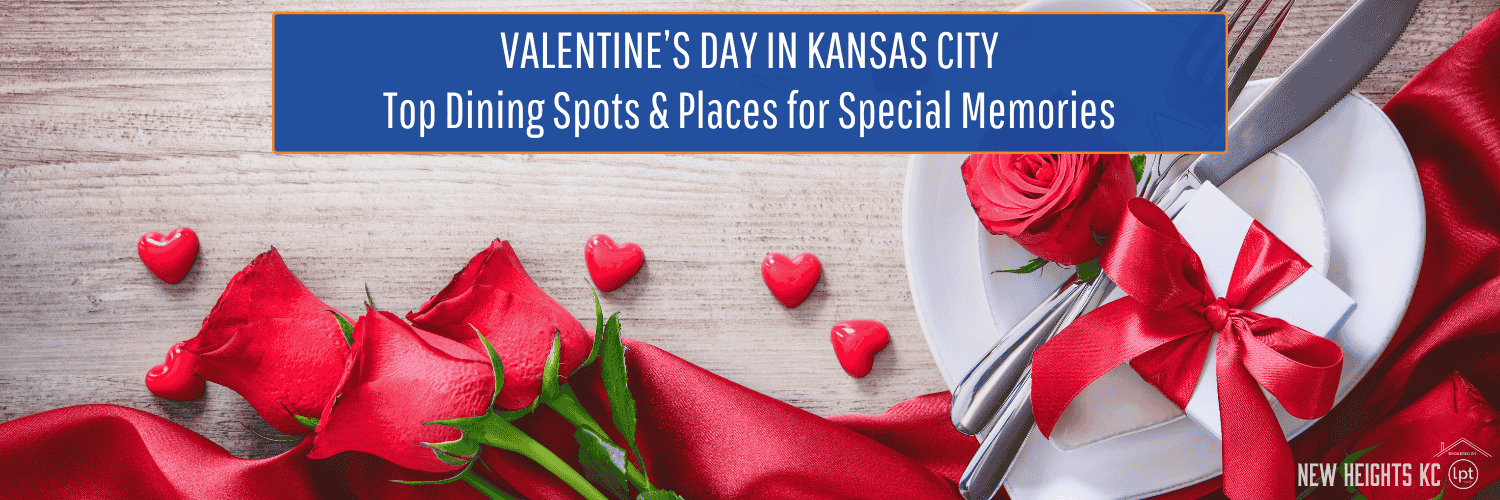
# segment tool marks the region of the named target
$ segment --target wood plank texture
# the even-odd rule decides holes
[[[908,157],[892,155],[664,155],[278,156],[270,153],[272,11],[980,11],[1009,9],[1020,2],[882,0],[809,4],[782,0],[520,1],[501,4],[476,1],[410,2],[372,0],[340,4],[232,0],[210,4],[168,0],[83,2],[11,2],[0,11],[0,284],[0,422],[75,403],[112,403],[137,408],[179,421],[243,457],[269,456],[288,447],[259,440],[241,425],[272,432],[236,394],[216,385],[202,402],[174,403],[150,396],[140,379],[172,343],[191,337],[228,279],[256,254],[274,245],[311,290],[337,308],[357,312],[367,283],[381,307],[402,312],[417,307],[492,238],[510,239],[538,284],[581,318],[593,314],[581,247],[589,234],[602,233],[643,245],[649,263],[634,281],[604,297],[606,311],[622,311],[625,335],[647,341],[746,386],[822,415],[878,412],[903,399],[944,389],[917,324],[903,262],[899,206]],[[1358,88],[1380,104],[1498,5],[1500,0],[1427,0],[1395,49]],[[191,225],[203,240],[201,259],[182,284],[164,285],[145,270],[133,252],[139,234]],[[805,305],[790,311],[775,303],[759,278],[759,259],[770,252],[815,252],[825,265],[822,281]],[[894,339],[866,379],[844,376],[828,345],[828,328],[852,317],[884,320]],[[1348,0],[1300,0],[1256,76],[1278,75],[1347,8]],[[1162,10],[1193,10],[1208,2],[1173,0],[1158,3]]]

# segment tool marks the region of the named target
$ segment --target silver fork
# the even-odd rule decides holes
[[[955,389],[951,417],[959,432],[981,437],[981,446],[959,481],[960,492],[969,500],[988,500],[997,493],[1034,422],[1029,399],[1031,356],[1038,347],[1079,316],[1096,307],[1113,288],[1113,283],[1103,274],[1088,283],[1071,278],[998,342]],[[1170,205],[1181,191],[1179,180],[1197,155],[1183,155],[1168,163],[1157,161],[1157,167],[1144,173],[1138,193],[1156,203]],[[1228,105],[1232,106],[1262,58],[1294,2],[1287,0],[1273,22],[1264,32],[1244,61],[1235,71],[1227,89]],[[1230,64],[1263,14],[1274,0],[1264,0],[1229,50],[1226,65]],[[1227,24],[1230,34],[1241,15],[1252,0],[1246,0],[1236,11]],[[1228,0],[1218,0],[1209,11],[1221,12]]]

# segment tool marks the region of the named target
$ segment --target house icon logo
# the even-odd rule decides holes
[[[1459,490],[1473,488],[1478,482],[1478,468],[1472,460],[1477,460],[1481,457],[1492,458],[1490,454],[1464,438],[1460,439],[1452,444],[1441,443],[1440,450],[1434,457],[1450,456],[1448,457],[1459,457],[1450,463],[1448,470],[1448,482]]]
[[[1461,438],[1452,444],[1440,443],[1440,451],[1433,456],[1436,458],[1444,455],[1453,456],[1460,456],[1469,457],[1480,456],[1488,458],[1493,457],[1488,453],[1465,438]]]

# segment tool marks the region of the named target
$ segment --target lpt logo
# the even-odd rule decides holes
[[[1448,480],[1451,485],[1459,489],[1467,489],[1471,488],[1477,484],[1479,471],[1477,466],[1472,462],[1466,459],[1459,459],[1451,464],[1448,472]]]

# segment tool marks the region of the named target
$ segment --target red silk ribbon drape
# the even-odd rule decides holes
[[[650,345],[627,339],[626,356],[640,423],[637,439],[654,483],[692,500],[935,499],[958,498],[954,483],[979,443],[953,429],[948,417],[948,392],[912,398],[877,416],[850,415],[823,418],[741,386]],[[444,476],[412,472],[366,454],[349,452],[324,460],[308,459],[305,444],[277,457],[258,460],[237,459],[213,442],[167,420],[137,410],[109,405],[84,405],[27,416],[0,425],[0,498],[175,500],[276,499],[483,499],[465,483],[414,486],[389,482],[393,479],[433,480]],[[528,500],[582,499],[539,465],[514,453],[489,448],[483,456],[493,472],[476,467],[475,471]],[[546,408],[514,423],[575,467],[578,451],[572,424]],[[581,370],[571,382],[585,408],[614,434],[596,364]]]
[[[1222,423],[1226,493],[1240,500],[1294,497],[1294,467],[1291,452],[1261,386],[1271,393],[1294,416],[1305,419],[1318,418],[1331,409],[1342,365],[1342,353],[1337,344],[1288,323],[1250,310],[1298,278],[1310,265],[1257,222],[1251,225],[1241,245],[1226,297],[1214,296],[1199,258],[1161,209],[1141,198],[1130,200],[1120,227],[1101,255],[1101,267],[1129,296],[1103,306],[1070,325],[1036,352],[1034,357],[1032,399],[1038,427],[1048,436],[1065,408],[1080,391],[1104,373],[1128,361],[1137,372],[1181,408],[1188,405],[1214,334],[1219,331],[1215,365]]]

